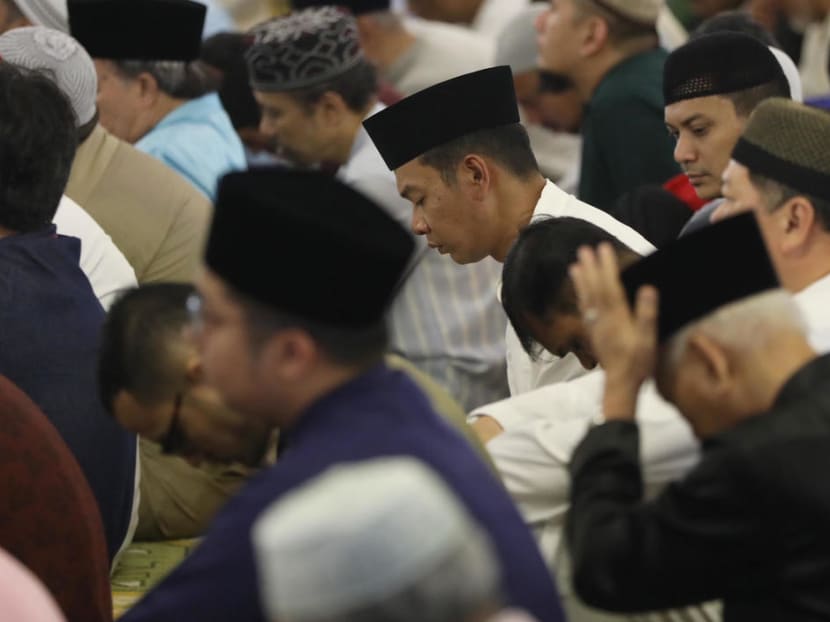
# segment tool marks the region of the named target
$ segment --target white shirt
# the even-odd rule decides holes
[[[623,618],[594,613],[583,606],[573,594],[569,560],[563,542],[563,529],[569,505],[570,478],[568,468],[572,454],[594,420],[600,415],[604,385],[604,372],[597,370],[570,382],[554,384],[479,409],[470,418],[486,413],[497,421],[505,431],[489,442],[487,448],[505,485],[537,540],[544,559],[554,573],[569,619],[581,622],[600,620],[700,620],[717,619],[718,606],[696,607],[679,614],[672,612]],[[636,414],[640,429],[640,453],[646,496],[652,498],[667,484],[684,476],[699,460],[699,446],[688,425],[676,409],[659,396],[652,381],[641,388]]]
[[[801,313],[806,325],[808,339],[812,347],[820,354],[830,352],[830,273],[792,296]]]
[[[548,384],[565,381],[584,375],[585,371],[580,364],[576,356],[569,354],[563,358],[544,355],[543,360],[535,361],[524,351],[512,326],[508,325],[506,336],[508,380],[511,395],[518,395]],[[578,218],[594,224],[615,236],[623,243],[639,254],[646,255],[654,251],[654,247],[642,236],[630,227],[618,221],[608,214],[579,200],[548,181],[534,210],[533,217],[546,216],[560,217],[565,216]]]
[[[799,68],[803,86],[803,93],[805,98],[827,95],[830,91],[830,76],[828,72],[828,50],[830,50],[830,13],[822,22],[809,24],[805,31]]]
[[[79,238],[81,243],[80,267],[86,275],[97,298],[105,310],[109,309],[119,292],[137,285],[134,271],[124,256],[111,239],[97,223],[82,207],[67,197],[63,195],[53,220],[59,234]]]
[[[530,4],[530,0],[483,0],[483,1],[471,25],[472,29],[482,34],[495,39],[501,32],[507,22],[512,18],[523,10]]]
[[[459,265],[448,256],[429,249],[422,235],[416,238],[417,260],[390,310],[390,342],[394,350],[441,383],[467,411],[506,396],[504,341],[506,317],[495,295],[502,265],[490,258],[474,264]],[[399,195],[394,174],[388,169],[367,133],[362,127],[355,140],[349,160],[337,173],[340,179],[373,199],[406,229],[410,229],[412,204]],[[385,108],[379,103],[368,115],[375,114]]]
[[[407,96],[441,82],[461,75],[492,66],[495,52],[495,46],[493,40],[461,26],[411,17],[406,17],[405,26],[416,38],[415,44],[383,73],[383,77],[402,95]]]
[[[576,192],[578,187],[582,146],[582,138],[580,134],[553,131],[539,124],[522,121],[528,134],[533,152],[543,175],[554,182],[559,188],[568,193]]]

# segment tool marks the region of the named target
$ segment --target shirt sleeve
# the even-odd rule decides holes
[[[575,451],[571,464],[571,511],[566,524],[566,535],[572,558],[575,590],[587,604],[610,611],[627,612],[666,609],[699,603],[720,597],[733,586],[752,582],[749,569],[760,564],[764,553],[757,516],[759,510],[752,500],[760,497],[737,455],[723,448],[709,453],[703,462],[684,479],[669,486],[652,502],[642,503],[643,485],[639,462],[639,431],[636,423],[608,422],[591,430]]]

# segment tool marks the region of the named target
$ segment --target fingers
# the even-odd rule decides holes
[[[569,271],[575,290],[577,297],[577,301],[580,312],[584,315],[586,311],[593,308],[593,295],[592,280],[594,267],[593,266],[593,254],[591,250],[587,248],[580,248],[577,254],[577,262],[570,267]]]
[[[634,316],[638,331],[642,338],[656,343],[659,295],[656,289],[651,286],[643,286],[638,290],[635,305]]]
[[[615,252],[610,244],[605,243],[600,245],[596,251],[588,247],[580,248],[577,255],[579,261],[570,268],[570,274],[577,295],[579,308],[582,313],[606,311],[622,305],[627,309],[625,294],[621,285],[619,275],[619,269]]]

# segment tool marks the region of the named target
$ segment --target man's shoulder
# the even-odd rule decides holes
[[[600,83],[590,101],[588,108],[588,117],[623,107],[646,110],[651,109],[658,109],[661,120],[663,108],[662,81],[663,67],[667,54],[661,47],[624,60],[609,71]]]

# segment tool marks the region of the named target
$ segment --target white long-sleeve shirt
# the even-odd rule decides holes
[[[63,196],[53,220],[59,234],[79,238],[81,242],[80,267],[86,275],[99,302],[107,311],[120,291],[137,286],[137,282],[134,271],[122,253],[115,245],[110,237],[84,209],[68,197]]]

